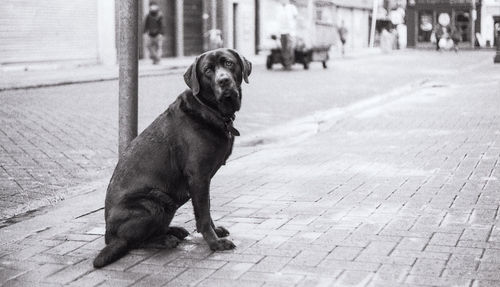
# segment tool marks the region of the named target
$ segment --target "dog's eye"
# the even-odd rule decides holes
[[[203,71],[204,71],[205,74],[210,74],[212,72],[212,68],[210,67],[205,67]]]
[[[224,63],[226,67],[230,68],[233,67],[234,63],[230,61],[225,61]]]

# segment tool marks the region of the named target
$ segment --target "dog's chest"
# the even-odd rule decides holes
[[[234,136],[230,135],[228,138],[227,143],[225,144],[223,160],[221,164],[221,165],[225,165],[228,159],[232,152],[234,141]]]

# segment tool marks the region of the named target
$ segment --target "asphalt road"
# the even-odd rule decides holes
[[[78,187],[99,178],[108,176],[116,162],[117,138],[117,81],[109,81],[35,89],[8,91],[0,93],[0,204],[0,218],[5,218],[55,202],[79,191]],[[431,51],[407,51],[388,55],[378,55],[360,58],[348,58],[332,62],[326,71],[318,64],[313,64],[308,72],[297,66],[290,72],[279,70],[267,71],[263,65],[255,65],[250,80],[250,84],[243,87],[243,106],[237,117],[236,126],[244,136],[283,125],[295,119],[307,116],[316,112],[350,105],[364,99],[397,90],[404,86],[432,81],[447,83],[461,80],[449,75],[464,74],[472,67],[492,64],[492,53],[482,52],[438,53]],[[139,90],[139,130],[143,129],[175,99],[186,87],[180,73],[162,76],[141,78]]]

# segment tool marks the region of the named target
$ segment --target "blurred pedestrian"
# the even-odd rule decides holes
[[[439,51],[440,49],[440,41],[443,36],[445,32],[445,27],[444,27],[438,23],[436,23],[433,33],[436,41],[436,50]]]
[[[347,38],[348,31],[346,27],[345,28],[345,23],[343,19],[341,22],[341,24],[338,28],[338,32],[341,43],[341,50],[343,56],[345,53],[345,46]]]
[[[290,70],[292,65],[294,62],[294,46],[292,37],[296,36],[296,32],[297,20],[298,12],[296,7],[288,0],[281,0],[281,4],[277,15],[279,26],[280,31],[281,51],[283,61],[283,65],[286,70]]]
[[[458,52],[458,45],[462,40],[462,32],[460,28],[456,26],[452,28],[451,34],[451,38],[453,42],[453,49],[456,51],[454,52]]]
[[[161,55],[161,51],[163,35],[163,17],[156,2],[151,1],[149,5],[149,12],[145,19],[144,33],[148,35],[147,43],[147,47],[149,52],[149,56],[155,65],[160,63]]]
[[[387,24],[382,29],[380,37],[380,47],[383,53],[388,53],[392,50],[394,42],[394,38],[392,33],[389,31],[390,29]]]

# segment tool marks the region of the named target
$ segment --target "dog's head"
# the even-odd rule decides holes
[[[252,69],[252,64],[235,50],[222,48],[210,51],[203,54],[197,57],[192,65],[189,67],[184,75],[184,79],[186,83],[191,89],[194,95],[201,97],[205,101],[216,107],[225,117],[233,114],[241,108],[241,85],[242,81],[248,82],[248,78]]]

